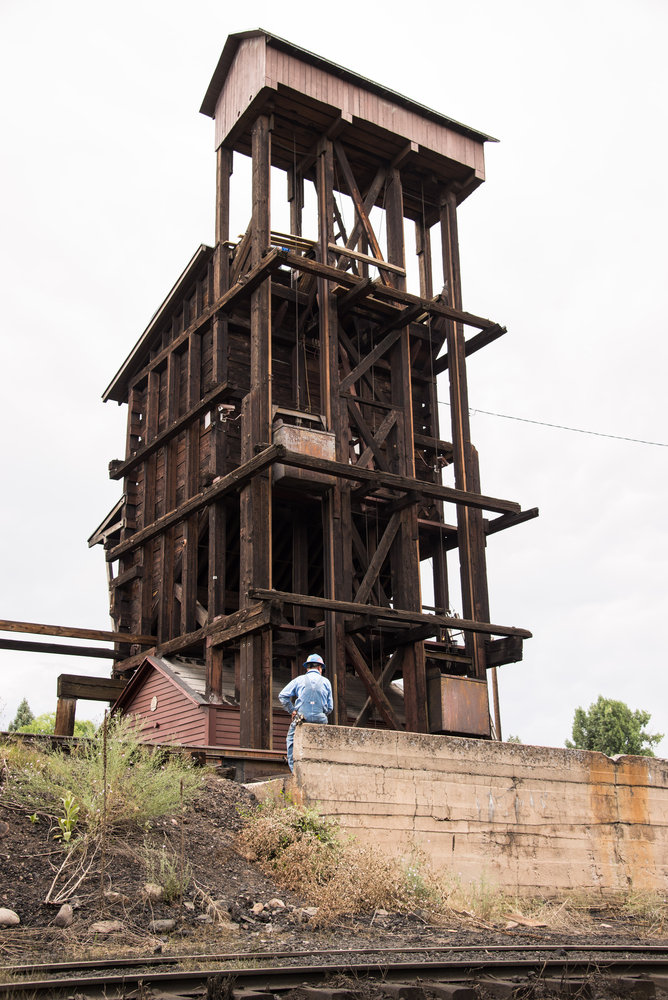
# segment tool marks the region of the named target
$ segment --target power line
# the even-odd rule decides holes
[[[661,447],[668,447],[668,443],[652,441],[588,430],[562,425],[485,410],[476,407],[468,409],[471,416],[478,413],[535,425],[577,433],[634,443],[639,443],[652,446]],[[451,406],[447,401],[439,401],[439,405]]]

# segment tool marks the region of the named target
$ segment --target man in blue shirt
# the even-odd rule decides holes
[[[292,721],[286,738],[288,763],[291,771],[293,771],[293,754],[294,734],[297,723],[301,720],[311,723],[327,724],[327,717],[333,710],[333,697],[331,683],[321,675],[325,665],[320,654],[311,654],[303,665],[306,669],[306,673],[295,678],[287,684],[279,694],[279,700],[284,709],[291,714]]]

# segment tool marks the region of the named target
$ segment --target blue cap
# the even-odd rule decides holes
[[[324,669],[325,667],[325,663],[321,656],[317,652],[309,655],[303,665],[303,667],[309,668],[311,666],[319,666]]]

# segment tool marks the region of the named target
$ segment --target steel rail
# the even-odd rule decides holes
[[[668,945],[616,944],[584,944],[564,943],[491,945],[483,943],[468,945],[400,946],[389,948],[371,946],[360,948],[323,949],[316,952],[308,951],[234,952],[173,955],[107,959],[101,960],[90,959],[75,961],[44,963],[27,963],[20,965],[0,965],[0,972],[8,974],[21,974],[50,971],[55,972],[83,969],[134,968],[197,962],[220,962],[308,958],[312,960],[322,956],[371,955],[390,956],[400,954],[410,954],[423,955],[445,953],[449,954],[496,953],[563,952],[576,952],[588,955],[626,953],[636,954],[665,955],[668,961]]]
[[[220,968],[125,974],[11,982],[0,985],[0,995],[17,997],[23,994],[57,996],[59,991],[95,987],[107,990],[113,987],[122,989],[168,983],[176,990],[204,986],[210,978],[222,975],[233,978],[239,987],[266,990],[272,992],[292,989],[298,986],[322,982],[329,975],[347,972],[355,976],[378,977],[384,981],[432,978],[436,975],[443,982],[467,982],[491,973],[503,973],[505,977],[536,975],[544,978],[555,974],[565,978],[574,978],[597,973],[629,976],[643,974],[668,975],[668,959],[630,959],[611,958],[596,962],[591,956],[585,959],[562,958],[556,959],[476,959],[472,961],[366,963],[346,965],[277,966],[252,969],[246,968]]]

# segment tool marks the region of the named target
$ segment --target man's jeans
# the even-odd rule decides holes
[[[292,721],[287,734],[286,742],[288,763],[291,771],[294,771],[293,748],[295,731],[298,721],[300,721],[299,717],[295,717]],[[302,721],[314,724],[327,724],[327,716],[323,713],[319,713],[309,718],[303,715]]]

